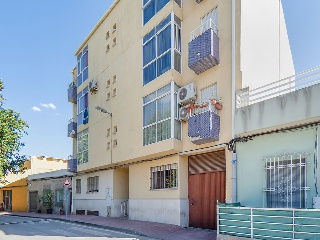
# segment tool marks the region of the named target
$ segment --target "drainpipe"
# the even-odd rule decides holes
[[[232,134],[231,135],[233,140],[235,137],[234,129],[235,127],[235,50],[235,43],[236,39],[235,32],[235,0],[232,0],[232,52],[232,70],[231,68],[232,77],[231,81],[232,81],[231,91],[232,97],[232,106],[231,104],[232,109],[231,112],[232,126],[231,130]],[[232,201],[233,203],[237,202],[237,165],[236,152],[234,148],[232,155]]]

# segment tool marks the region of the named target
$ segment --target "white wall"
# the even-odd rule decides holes
[[[288,36],[282,6],[280,4],[280,19],[279,16],[279,0],[241,0],[241,27],[240,50],[240,60],[242,75],[242,87],[249,87],[253,89],[271,82],[273,82],[295,74],[294,68]],[[280,70],[279,67],[279,60],[280,62]]]
[[[189,222],[189,203],[188,199],[129,199],[129,218],[132,220],[139,220],[177,225],[183,227],[187,227]]]

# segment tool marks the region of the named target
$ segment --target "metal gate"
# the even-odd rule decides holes
[[[37,199],[38,191],[32,191],[34,192],[29,192],[29,211],[32,212],[37,212]]]
[[[188,182],[189,204],[189,226],[192,227],[212,229],[217,229],[216,212],[216,207],[217,201],[224,202],[225,198],[226,175],[225,168],[225,151],[218,151],[215,152],[192,156],[189,157],[189,177]]]
[[[12,190],[4,190],[3,193],[4,210],[5,211],[12,211]]]

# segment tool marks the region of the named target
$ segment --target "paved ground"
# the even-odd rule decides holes
[[[1,221],[0,230],[0,240],[41,240],[45,239],[56,240],[64,240],[68,239],[77,240],[93,240],[91,239],[104,240],[118,239],[125,240],[134,240],[138,239],[143,240],[147,240],[151,238],[146,237],[105,229],[100,227],[100,228],[90,226],[86,226],[82,224],[57,220],[24,217],[6,216],[0,216]]]
[[[174,225],[148,222],[134,220],[130,220],[123,218],[109,218],[97,216],[79,215],[68,215],[68,217],[61,215],[49,214],[27,213],[15,212],[11,213],[7,212],[1,212],[0,217],[9,215],[14,216],[21,216],[30,217],[33,219],[41,218],[39,219],[53,219],[67,222],[78,223],[84,225],[106,229],[118,231],[125,233],[143,236],[148,237],[145,239],[151,239],[153,238],[167,240],[179,240],[177,239],[186,240],[216,240],[216,231],[212,230],[201,229],[193,228],[182,228]]]

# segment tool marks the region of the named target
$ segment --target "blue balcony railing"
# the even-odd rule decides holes
[[[69,120],[68,127],[68,137],[75,138],[77,135],[77,123],[74,118],[73,118]]]
[[[188,58],[188,64],[189,68],[193,70],[198,75],[215,66],[219,64],[219,44],[218,31],[217,27],[213,21],[210,19],[201,25],[191,33],[191,40],[188,45],[188,49],[189,53]]]
[[[212,111],[209,110],[189,117],[188,122],[188,135],[191,140],[193,143],[198,145],[211,142],[218,141],[220,136],[220,116],[216,113]]]
[[[67,171],[70,172],[77,172],[77,158],[73,156],[71,156],[67,162]]]
[[[75,104],[77,103],[77,89],[75,83],[72,82],[69,86],[68,89],[68,101]]]

